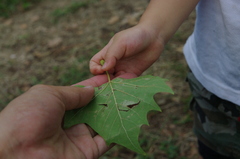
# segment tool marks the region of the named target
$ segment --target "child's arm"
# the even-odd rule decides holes
[[[199,1],[200,0],[151,0],[145,12],[141,18],[139,24],[144,26],[145,28],[154,29],[156,34],[158,34],[159,38],[163,39],[165,43],[167,42],[176,31],[182,23],[189,15],[195,7]]]
[[[101,74],[105,71],[109,71],[114,74],[118,75],[126,73],[131,73],[139,75],[143,72],[155,62],[159,57],[165,45],[182,23],[185,20],[195,7],[199,0],[151,0],[146,10],[140,20],[139,24],[133,27],[126,30],[120,32],[113,36],[113,37],[107,45],[91,59],[90,64],[90,69],[93,74]],[[104,67],[100,65],[100,60],[105,59]]]

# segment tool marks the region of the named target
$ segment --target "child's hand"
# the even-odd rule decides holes
[[[90,70],[92,74],[96,75],[104,73],[104,71],[111,71],[109,72],[118,76],[122,74],[129,73],[134,74],[138,76],[140,75],[157,60],[161,53],[163,49],[164,43],[163,45],[163,40],[158,37],[158,34],[154,33],[154,31],[151,32],[142,26],[138,25],[131,28],[120,32],[113,36],[113,37],[107,45],[91,59],[90,64]],[[105,59],[105,64],[101,67],[100,60]]]
[[[163,0],[151,0],[146,10],[142,16],[140,20],[138,25],[129,29],[123,31],[116,34],[105,47],[92,58],[90,62],[90,70],[92,74],[96,75],[104,73],[104,71],[108,71],[116,76],[127,73],[134,74],[138,76],[140,75],[157,60],[161,53],[163,49],[164,45],[172,36],[176,31],[181,24],[193,10],[199,1],[200,0],[180,0],[182,1],[170,0],[167,1]],[[101,67],[100,60],[105,60],[105,64]]]

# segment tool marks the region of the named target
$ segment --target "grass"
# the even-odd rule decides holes
[[[55,72],[56,71],[60,73],[60,75],[58,76],[58,80],[56,82],[57,85],[71,85],[84,80],[90,77],[91,75],[90,71],[89,70],[89,61],[92,56],[88,55],[83,55],[83,53],[80,57],[76,57],[72,62],[73,63],[68,65],[62,66],[56,66],[53,68]],[[72,49],[68,51],[69,55],[74,55],[79,50],[75,48]],[[100,50],[96,48],[93,48],[93,50],[89,50],[89,54],[93,55],[94,54]]]
[[[42,84],[42,82],[38,77],[34,76],[33,77],[32,76],[30,80],[32,85],[41,84]]]
[[[30,8],[35,4],[41,0],[0,0],[0,17],[8,18],[9,17],[13,14],[19,11],[24,11]]]
[[[67,68],[65,73],[60,76],[59,81],[59,85],[71,85],[76,83],[85,79],[89,76],[89,72],[87,68],[85,67],[87,66],[83,66],[83,68],[80,68],[76,65],[72,65],[71,67]]]
[[[42,1],[40,0],[0,0],[0,17],[8,18],[15,13],[19,12],[20,11],[24,11],[29,9],[35,5],[36,3]],[[65,16],[71,14],[75,13],[80,8],[85,8],[89,6],[93,1],[97,1],[95,0],[87,0],[89,1],[75,2],[74,2],[70,5],[66,7],[57,9],[52,12],[52,16],[54,17],[54,22],[57,22],[60,18]]]
[[[54,16],[53,21],[54,22],[58,22],[59,19],[67,15],[72,14],[76,12],[81,8],[85,8],[88,7],[91,2],[92,1],[84,1],[82,2],[74,2],[70,5],[63,8],[59,8],[55,10],[52,13],[53,18]]]
[[[180,118],[178,117],[173,116],[172,119],[173,117],[173,122],[174,124],[183,125],[187,123],[192,122],[192,118],[190,114],[189,113]]]
[[[175,141],[171,138],[167,139],[169,140],[162,141],[161,146],[160,144],[160,148],[167,156],[167,158],[172,159],[176,158],[177,157],[179,153],[178,154],[179,149],[177,145],[176,147]]]

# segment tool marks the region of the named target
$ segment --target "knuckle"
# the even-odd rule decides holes
[[[38,84],[34,86],[29,89],[29,93],[37,95],[41,95],[39,94],[43,95],[43,94],[48,96],[57,97],[55,98],[60,99],[62,98],[62,94],[61,91],[60,91],[54,86],[46,85],[42,84]]]
[[[42,84],[38,84],[33,86],[32,85],[32,89],[44,89],[50,87],[47,85]]]
[[[28,90],[31,91],[37,91],[39,92],[42,91],[40,92],[45,91],[53,91],[53,88],[50,86],[42,84],[38,84],[33,86]]]

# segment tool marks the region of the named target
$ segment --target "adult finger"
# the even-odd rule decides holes
[[[94,137],[92,133],[93,132],[90,132],[88,127],[84,124],[79,124],[70,128],[65,130],[65,131],[67,135],[74,144],[83,152],[84,152],[85,156],[88,156],[88,158],[97,158],[112,147],[112,144],[111,146],[107,146],[107,145],[103,138],[98,135],[94,134]],[[81,144],[83,143],[88,143],[86,144]]]
[[[98,150],[99,156],[103,155],[103,154],[113,147],[115,144],[113,144],[107,145],[105,141],[100,135],[97,135],[93,138],[98,148]]]
[[[95,76],[86,80],[80,82],[73,85],[79,85],[90,86],[97,87],[107,82],[108,80],[108,79],[107,75],[99,75]]]
[[[92,98],[94,94],[94,88],[90,86],[89,87],[81,88],[70,86],[56,86],[40,85],[36,85],[29,89],[26,93],[15,100],[15,102],[20,103],[34,103],[41,104],[45,106],[52,106],[56,105],[63,106],[65,110],[69,110],[77,108],[84,106],[88,104]]]
[[[131,73],[120,72],[119,75],[118,75],[114,78],[120,78],[129,79],[139,77],[135,74]]]
[[[88,86],[83,88],[81,88],[69,86],[61,87],[63,86],[57,86],[59,87],[55,87],[57,95],[62,102],[63,102],[65,106],[65,110],[69,110],[79,108],[88,104],[91,100],[94,94],[94,89],[92,86]]]

